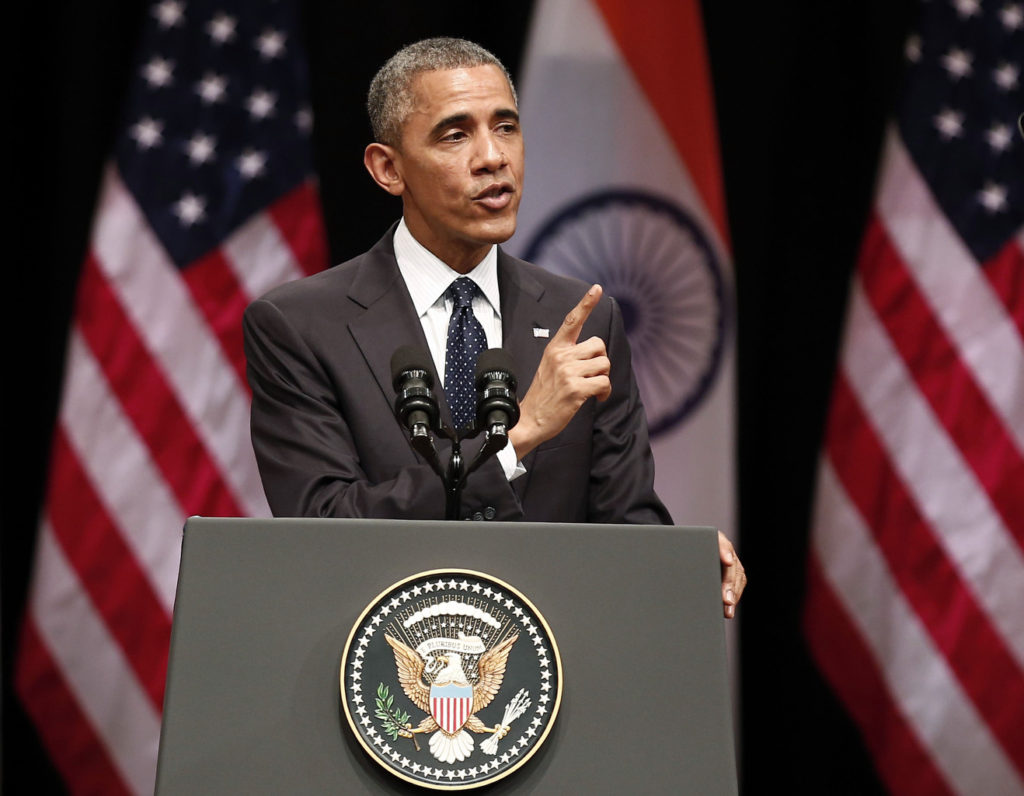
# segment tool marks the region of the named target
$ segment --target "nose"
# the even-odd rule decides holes
[[[487,172],[496,171],[507,165],[507,156],[501,143],[495,135],[488,133],[478,139],[479,144],[474,171]]]

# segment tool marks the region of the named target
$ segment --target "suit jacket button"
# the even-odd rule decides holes
[[[483,521],[485,515],[479,511],[473,512],[472,519],[475,521]]]
[[[484,518],[487,520],[493,520],[496,515],[496,511],[494,507],[489,506],[484,509]]]

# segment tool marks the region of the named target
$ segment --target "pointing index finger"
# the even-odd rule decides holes
[[[557,341],[574,345],[577,341],[583,325],[602,296],[603,290],[599,284],[594,284],[565,318],[552,341]]]

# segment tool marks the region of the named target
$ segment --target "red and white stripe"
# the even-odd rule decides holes
[[[316,191],[310,183],[302,185],[241,227],[222,247],[181,272],[171,262],[112,165],[106,171],[89,253],[83,266],[68,350],[63,396],[53,446],[50,478],[16,677],[18,690],[64,780],[75,793],[147,793],[153,789],[171,619],[184,519],[193,514],[216,516],[269,516],[249,439],[249,398],[241,342],[241,314],[248,303],[273,285],[319,270],[326,260]]]
[[[472,697],[436,697],[431,699],[431,711],[432,715],[442,729],[449,734],[453,734],[462,728],[469,717],[473,701]]]
[[[805,622],[813,654],[861,728],[884,781],[898,793],[1024,793],[1024,324],[1024,236],[1016,236],[983,271],[945,219],[895,131],[889,134],[875,210],[866,235],[854,284],[818,485]]]

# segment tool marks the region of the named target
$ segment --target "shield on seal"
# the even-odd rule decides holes
[[[459,731],[471,715],[473,700],[473,691],[472,686],[453,683],[440,686],[432,685],[430,692],[430,707],[432,717],[445,732],[451,735]]]

